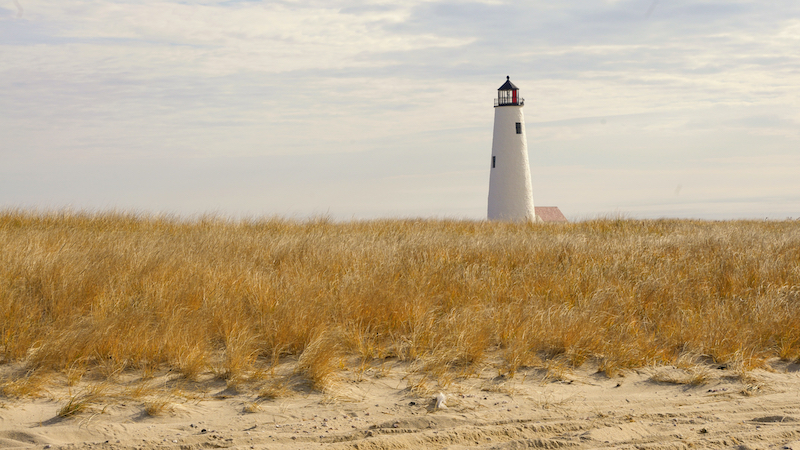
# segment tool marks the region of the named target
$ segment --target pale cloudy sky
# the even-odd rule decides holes
[[[341,0],[273,1],[243,0],[0,0],[0,208],[61,208],[249,216],[276,215],[294,217],[326,215],[336,219],[391,217],[485,218],[495,96],[506,75],[523,91],[535,204],[559,207],[571,220],[620,215],[637,218],[690,217],[713,219],[800,217],[800,3],[796,0],[745,1],[727,0],[399,1]]]

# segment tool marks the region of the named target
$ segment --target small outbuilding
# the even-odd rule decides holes
[[[568,221],[558,207],[552,206],[535,206],[535,214],[538,221],[546,222],[561,223],[567,223]]]

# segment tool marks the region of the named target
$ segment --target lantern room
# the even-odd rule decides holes
[[[516,106],[524,106],[524,99],[520,96],[519,89],[510,81],[510,77],[507,75],[507,80],[498,90],[498,96],[495,102],[495,107],[511,105]]]

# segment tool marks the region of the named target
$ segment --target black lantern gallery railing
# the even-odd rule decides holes
[[[513,105],[524,106],[524,98],[520,97],[517,95],[511,95],[511,91],[502,91],[503,93],[508,92],[509,95],[501,95],[497,98],[495,98],[494,105],[495,107],[500,106]]]

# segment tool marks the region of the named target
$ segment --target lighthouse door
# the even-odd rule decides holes
[[[512,104],[517,104],[517,90],[512,90]]]

